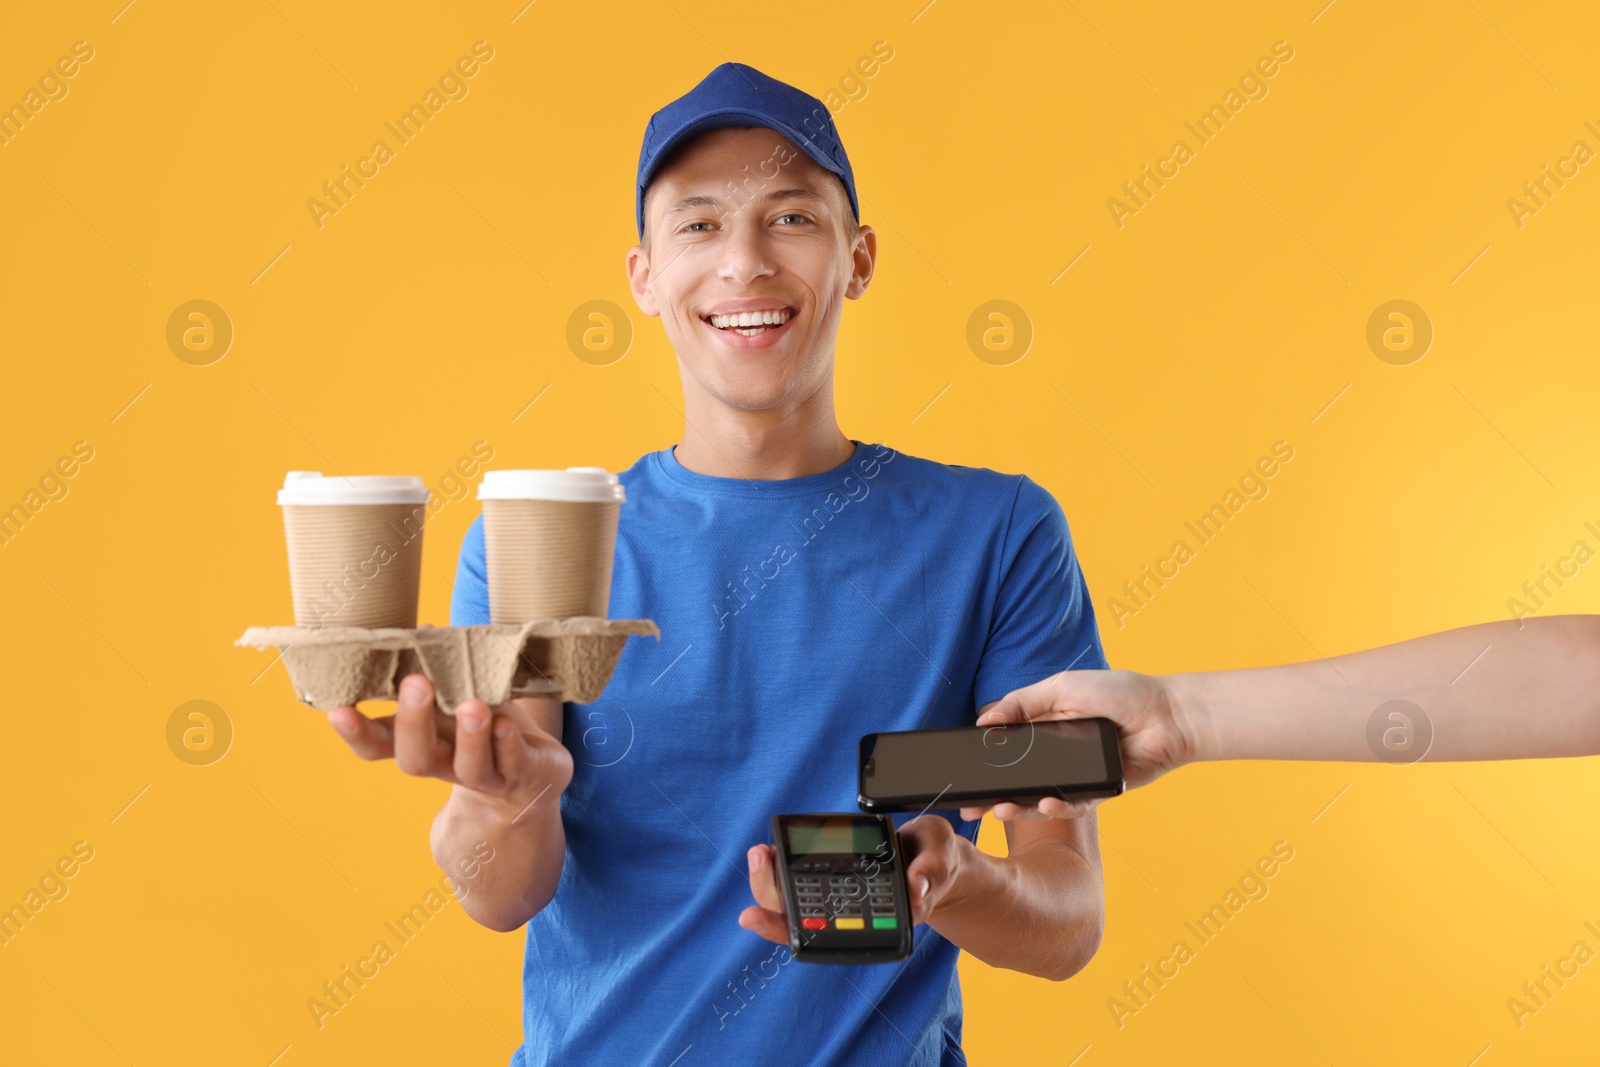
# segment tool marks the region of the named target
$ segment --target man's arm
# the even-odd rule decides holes
[[[962,836],[950,834],[955,862],[953,876],[936,898],[926,922],[946,938],[988,964],[1058,981],[1070,978],[1086,966],[1099,948],[1104,922],[1104,885],[1098,845],[1098,823],[1092,816],[1074,821],[1004,823],[1008,855],[1003,858],[986,854]],[[918,877],[915,860],[908,868],[908,880]],[[994,701],[980,709],[980,714],[999,702]]]
[[[904,824],[899,833],[911,856],[906,873],[913,923],[926,923],[959,947],[990,964],[1061,982],[1078,973],[1098,950],[1104,923],[1104,897],[1096,818],[1005,824],[1009,855],[1000,858],[981,851],[940,816],[925,814]],[[740,914],[741,925],[778,944],[788,944],[787,924],[776,882],[771,845],[754,845],[747,853],[751,890],[757,903]]]
[[[433,685],[420,673],[403,679],[394,716],[368,718],[351,705],[330,710],[329,721],[357,755],[366,760],[393,759],[401,773],[449,780],[455,787],[432,825],[431,842],[435,861],[458,883],[457,897],[473,920],[500,932],[515,930],[545,906],[554,895],[564,860],[565,844],[558,802],[573,773],[572,756],[561,742],[561,703],[550,698],[519,698],[492,710],[482,700],[463,701],[453,718],[435,712]]]
[[[925,814],[902,825],[899,833],[911,856],[906,869],[913,922],[925,922],[957,945],[989,964],[1061,981],[1081,971],[1098,949],[1104,918],[1103,883],[1095,822],[1068,828],[1039,824],[1006,828],[1009,855],[1000,858],[983,853],[943,817]],[[999,562],[1000,579],[990,626],[974,685],[976,699],[1006,690],[1016,679],[1080,664],[1095,666],[1105,663],[1085,580],[1072,549],[1069,529],[1060,505],[1038,484],[1023,476],[1018,482]],[[751,890],[758,904],[741,913],[740,924],[777,943],[787,943],[787,929],[774,877],[770,845],[748,849]],[[1000,702],[991,700],[979,707],[979,715]]]
[[[429,836],[435,861],[447,872],[467,870],[487,842],[495,861],[476,864],[477,876],[459,895],[464,910],[478,923],[503,933],[519,928],[545,907],[554,896],[564,862],[565,842],[558,797],[571,775],[570,754],[566,760],[549,748],[543,760],[532,764],[519,789],[495,790],[496,768],[489,763],[481,767],[476,778],[470,768],[464,778],[459,770],[449,798],[436,816]],[[518,721],[531,722],[542,733],[541,744],[552,741],[559,747],[562,731],[562,704],[558,698],[514,698],[504,709]],[[495,725],[510,734],[506,718]]]
[[[1104,897],[1097,824],[1090,821],[1065,834],[1047,824],[1006,825],[1007,855],[1002,858],[982,853],[971,841],[950,831],[945,819],[925,818],[908,823],[901,831],[947,839],[933,854],[952,859],[948,880],[929,879],[934,898],[926,921],[948,939],[989,964],[1061,981],[1079,972],[1098,950],[1104,919]],[[978,693],[991,694],[1006,680],[1044,665],[1104,664],[1086,582],[1072,547],[1064,512],[1052,496],[1030,479],[1021,478],[1002,552],[1003,574],[997,594],[991,632],[985,646],[976,684]],[[907,866],[913,880],[918,876],[918,859]],[[981,715],[999,701],[990,701],[978,709]]]
[[[478,923],[503,933],[518,928],[547,905],[557,889],[566,853],[559,801],[573,774],[572,756],[562,743],[563,707],[559,698],[518,697],[494,709],[492,724],[483,701],[464,701],[453,718],[432,712],[433,689],[423,675],[404,680],[395,717],[369,721],[353,708],[333,710],[329,718],[355,751],[365,759],[394,758],[401,772],[452,781],[452,793],[431,824],[430,843],[436,863],[458,882],[457,895],[465,911]],[[491,621],[482,514],[478,515],[463,537],[452,594],[451,625],[464,627]],[[422,688],[411,692],[406,684],[415,681]]]
[[[933,834],[950,839],[924,888],[917,883],[927,873],[914,861],[908,866],[914,913],[920,910],[925,921],[947,939],[990,965],[1058,981],[1072,977],[1085,967],[1099,948],[1104,922],[1104,892],[1095,816],[1069,821],[1004,822],[1009,854],[1002,858],[983,853],[971,842],[949,830],[949,823],[934,815],[913,821],[946,828]],[[908,836],[924,832],[910,822],[901,832]]]
[[[1104,920],[1103,883],[1097,841],[1097,821],[1092,815],[1079,819],[1005,824],[1009,855],[999,858],[982,852],[939,815],[922,815],[901,827],[901,839],[915,855],[906,868],[913,923],[925,922],[953,943],[989,964],[1057,981],[1072,977],[1088,963],[1099,947]],[[747,851],[750,885],[756,903],[740,914],[740,925],[777,944],[788,944],[788,929],[774,872],[772,845],[760,844]]]

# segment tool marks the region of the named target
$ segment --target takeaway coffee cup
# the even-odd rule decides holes
[[[277,497],[283,511],[296,625],[302,627],[346,626],[416,628],[417,622],[424,522],[429,494],[421,478],[401,476],[324,476],[319,472],[290,471]]]
[[[491,620],[497,624],[579,616],[607,618],[618,519],[625,492],[617,477],[598,467],[579,467],[562,470],[487,470],[477,492],[482,506]]]

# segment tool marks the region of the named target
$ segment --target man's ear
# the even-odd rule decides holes
[[[646,316],[654,317],[660,315],[660,309],[651,285],[652,271],[649,255],[641,245],[635,245],[626,256],[625,265],[629,280],[629,285],[637,305]]]
[[[876,255],[876,234],[871,226],[861,225],[852,239],[852,256],[853,272],[845,294],[848,299],[859,299],[865,292],[874,274]]]

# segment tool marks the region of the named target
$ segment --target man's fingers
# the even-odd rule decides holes
[[[899,831],[905,851],[910,857],[906,867],[906,883],[914,923],[925,922],[950,878],[949,857],[945,846],[954,833],[948,822],[938,815],[922,815],[905,823]]]
[[[523,734],[513,716],[496,713],[491,724],[495,759],[502,781],[509,783],[524,783],[534,790],[528,804],[534,804],[548,796],[559,796],[560,789],[551,794],[548,787],[559,782],[560,770],[551,766],[551,759],[565,759],[570,766],[570,757],[560,743],[539,731]]]
[[[739,918],[740,925],[777,944],[789,944],[789,930],[773,868],[773,851],[769,845],[761,844],[751,847],[747,852],[750,888],[757,905],[744,909]]]
[[[931,912],[939,883],[937,873],[932,870],[934,864],[927,857],[920,857],[911,862],[906,869],[906,878],[908,894],[908,902],[911,909],[913,924],[925,922]]]
[[[960,808],[960,814],[962,819],[971,821],[981,819],[983,815],[991,810],[991,806],[985,805],[984,806],[964,807]]]
[[[926,862],[929,856],[942,858],[942,846],[955,834],[949,822],[941,816],[932,814],[922,814],[903,824],[898,831],[904,853],[909,860],[908,869],[919,860]]]
[[[781,914],[756,906],[746,907],[739,917],[739,925],[756,933],[765,939],[786,946],[789,942],[787,922]]]
[[[425,676],[414,674],[406,677],[401,684],[394,722],[394,751],[397,764],[404,773],[421,776],[437,776],[450,766],[448,746],[439,744],[434,720],[434,688]]]
[[[490,729],[491,711],[482,700],[467,700],[456,709],[456,730],[453,765],[456,779],[461,785],[474,789],[487,790],[501,783],[502,777],[496,766],[496,755]]]
[[[342,706],[328,711],[328,718],[331,726],[360,758],[367,760],[385,759],[393,756],[393,736],[388,721],[370,719],[353,706]]]
[[[761,908],[782,915],[783,906],[776,882],[771,847],[762,843],[751,848],[747,852],[750,889],[755,900]]]
[[[522,702],[514,699],[493,708],[496,716],[507,716],[521,733],[530,735],[544,730]]]

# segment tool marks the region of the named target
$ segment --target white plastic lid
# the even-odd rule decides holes
[[[277,502],[281,505],[361,505],[384,504],[426,504],[429,499],[429,491],[421,478],[412,476],[341,476],[325,477],[318,471],[290,471],[286,476],[283,488],[278,493]]]
[[[479,486],[477,500],[505,500],[526,499],[571,502],[621,502],[625,500],[624,490],[617,476],[599,467],[574,467],[563,470],[486,470]]]

